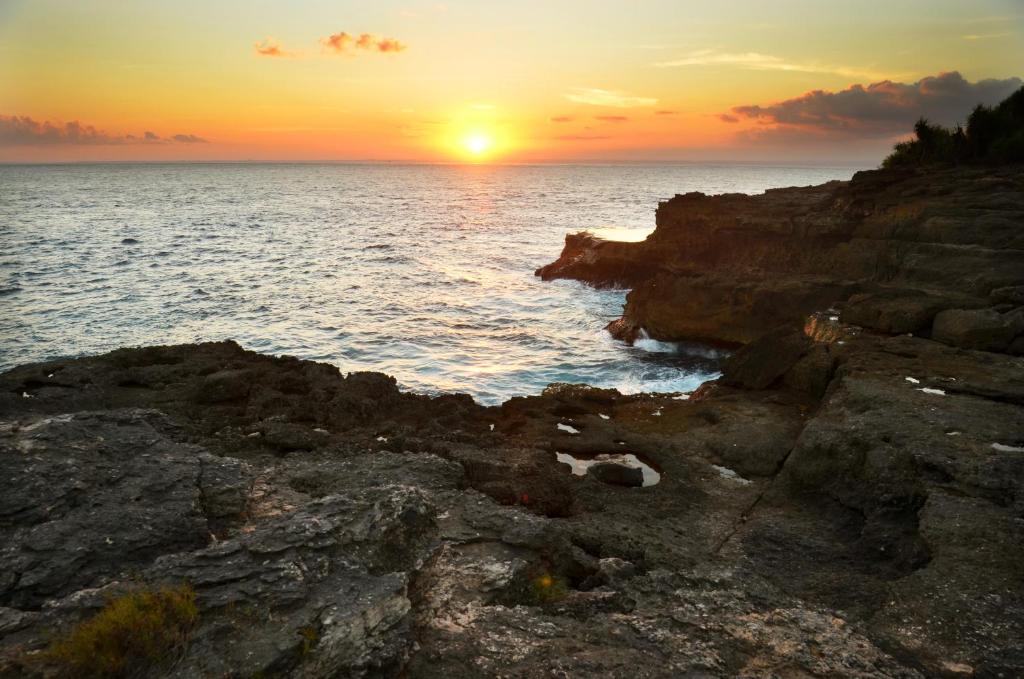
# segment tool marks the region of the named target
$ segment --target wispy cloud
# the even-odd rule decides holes
[[[976,34],[966,34],[962,36],[962,39],[969,41],[974,41],[994,39],[998,39],[1012,35],[1012,32],[996,32],[998,33]]]
[[[655,111],[655,115],[662,116],[669,116],[676,115],[680,112],[673,110],[659,110]]]
[[[600,115],[598,116],[594,116],[594,119],[604,122],[617,123],[625,122],[629,120],[629,116],[617,115]]]
[[[556,137],[555,139],[561,141],[583,141],[604,140],[609,139],[612,137],[601,135],[573,134],[561,135]]]
[[[779,71],[834,74],[846,77],[876,79],[882,79],[895,75],[891,73],[883,73],[870,68],[841,65],[794,61],[777,56],[756,52],[723,52],[715,50],[705,49],[691,52],[678,58],[666,61],[657,62],[653,65],[660,68],[668,68],[702,66],[726,66],[750,70]]]
[[[416,18],[425,13],[443,13],[448,11],[448,6],[443,3],[436,3],[429,7],[420,9],[404,8],[397,10],[400,17],[407,18]]]
[[[573,121],[573,117],[564,115],[559,116],[555,116],[550,118],[550,122],[555,123],[567,123]]]
[[[48,121],[38,121],[26,116],[10,116],[0,115],[0,146],[92,145],[160,144],[175,143],[208,143],[207,140],[192,134],[177,134],[164,139],[152,131],[146,131],[140,136],[129,134],[111,134],[93,126],[74,121],[63,123]]]
[[[407,45],[394,38],[381,37],[368,33],[363,33],[356,35],[342,31],[321,39],[321,44],[328,50],[337,54],[353,54],[356,50],[375,51],[383,53],[397,53],[407,49]]]
[[[287,57],[294,56],[294,54],[283,49],[278,42],[271,38],[267,38],[254,44],[254,48],[257,55],[267,57]]]
[[[978,103],[990,105],[999,102],[1022,85],[1021,78],[991,79],[969,82],[958,72],[944,72],[909,84],[885,80],[865,86],[857,84],[840,91],[815,90],[798,97],[766,105],[751,105],[737,106],[719,116],[724,122],[737,122],[742,119],[756,121],[761,127],[745,134],[758,138],[784,137],[792,139],[799,133],[846,138],[882,138],[905,134],[917,118],[923,116],[933,121],[947,125],[962,121]]]
[[[577,103],[599,106],[622,108],[646,107],[655,105],[658,99],[650,97],[637,96],[617,91],[594,88],[575,88],[564,95],[567,100]]]

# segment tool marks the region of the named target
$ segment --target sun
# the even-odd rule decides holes
[[[493,139],[489,134],[482,132],[471,132],[465,136],[462,142],[463,147],[471,156],[478,157],[484,156],[493,146]]]

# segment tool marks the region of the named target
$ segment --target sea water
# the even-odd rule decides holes
[[[559,165],[533,166],[292,164],[88,164],[40,166],[0,166],[0,370],[31,361],[104,352],[118,347],[233,339],[248,349],[333,363],[344,371],[375,370],[394,375],[403,388],[426,393],[460,390],[487,404],[539,391],[551,382],[582,382],[624,391],[687,391],[717,374],[716,354],[704,347],[644,340],[631,347],[612,339],[602,328],[622,312],[624,290],[595,290],[574,281],[541,282],[532,272],[559,257],[565,233],[587,229],[609,237],[641,241],[653,228],[657,202],[688,191],[757,193],[769,188],[849,178],[857,168],[738,165]]]

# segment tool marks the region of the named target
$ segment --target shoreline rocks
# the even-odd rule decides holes
[[[365,373],[344,376],[331,366],[246,352],[231,342],[120,350],[107,355],[24,366],[0,375],[0,468],[11,482],[0,506],[0,630],[0,676],[47,676],[60,670],[35,660],[54,636],[96,613],[107,598],[140,586],[191,584],[200,616],[174,676],[425,676],[581,676],[762,676],[766,673],[850,677],[1012,676],[1024,668],[1024,596],[1021,589],[1024,368],[1015,356],[954,349],[924,338],[878,336],[826,321],[808,324],[810,335],[769,337],[732,357],[721,381],[707,384],[687,399],[563,385],[489,409],[457,395],[430,397],[401,393],[387,376]],[[658,468],[659,483],[642,488],[574,474],[556,452],[587,457],[633,453]]]
[[[850,182],[831,182],[818,186],[769,190],[761,195],[726,194],[714,197],[690,192],[659,204],[655,231],[642,243],[607,242],[588,234],[570,234],[560,259],[536,271],[542,279],[571,278],[593,285],[631,288],[622,318],[608,327],[615,336],[631,343],[643,329],[653,338],[667,341],[694,340],[735,346],[751,342],[780,325],[797,325],[814,312],[838,308],[845,321],[885,333],[931,334],[935,317],[945,310],[984,311],[1012,316],[1000,324],[1016,332],[1005,347],[1021,347],[1018,314],[1024,313],[1019,288],[1024,265],[1024,167],[905,168],[858,172]],[[964,341],[964,348],[977,348],[977,341],[961,333],[940,332],[947,342]],[[1006,329],[991,346],[1002,346]]]

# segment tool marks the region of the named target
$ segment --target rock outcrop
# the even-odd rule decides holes
[[[759,196],[682,194],[658,206],[656,230],[642,243],[607,242],[586,234],[570,235],[560,259],[536,271],[542,278],[574,278],[597,286],[631,287],[623,317],[610,326],[615,335],[632,342],[641,330],[660,340],[696,340],[733,345],[749,343],[775,327],[800,323],[813,312],[840,308],[844,321],[883,332],[931,335],[938,315],[947,310],[960,312],[956,324],[947,316],[936,330],[938,339],[967,348],[1013,347],[1019,354],[1022,310],[1020,287],[1024,272],[1024,169],[1009,167],[909,168],[858,172],[851,181],[801,188],[772,189]]]
[[[313,676],[842,676],[847,677],[1012,676],[1024,669],[1021,504],[1024,469],[1024,368],[1016,357],[955,349],[921,338],[875,336],[824,319],[807,335],[773,335],[731,358],[724,379],[690,395],[637,395],[565,384],[488,409],[458,395],[433,398],[403,393],[383,374],[342,375],[332,366],[250,353],[231,343],[121,350],[103,356],[25,366],[0,375],[0,468],[8,485],[0,502],[0,675],[54,676],[62,672],[42,651],[60,634],[96,613],[110,597],[132,589],[189,583],[196,591],[199,621],[169,674],[188,677]],[[555,458],[559,451],[582,458],[634,454],[661,474],[656,486],[622,485],[621,473],[575,475]]]

